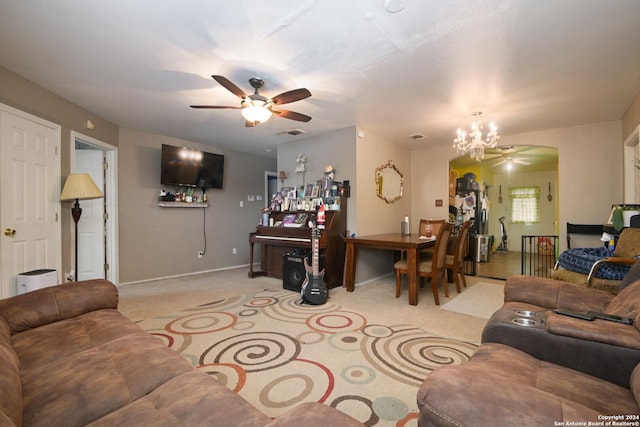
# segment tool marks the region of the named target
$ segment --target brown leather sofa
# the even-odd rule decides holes
[[[637,423],[640,412],[640,365],[634,370],[630,379],[631,387],[623,387],[562,366],[542,361],[519,350],[498,343],[483,343],[467,364],[441,367],[430,374],[419,388],[417,399],[419,410],[418,427],[434,426],[445,427],[528,426],[635,425],[622,423]],[[619,424],[605,424],[615,420]]]
[[[640,412],[640,280],[632,283],[617,295],[557,280],[513,275],[505,284],[505,304],[491,318],[483,331],[482,344],[466,365],[439,368],[429,375],[420,387],[417,399],[420,412],[419,426],[562,425],[585,425],[610,421],[640,422],[635,416]],[[583,313],[591,311],[633,318],[631,325],[597,319],[590,321],[557,314],[552,309],[565,309]]]
[[[539,359],[575,369],[628,388],[630,375],[640,360],[640,280],[628,286],[617,295],[602,291],[552,279],[524,276],[512,276],[506,282],[504,291],[505,303],[490,319],[483,331],[482,342],[502,343],[521,350]],[[589,321],[558,314],[553,309],[564,309],[580,313],[591,311],[632,318],[635,322],[630,325],[597,319]]]
[[[189,363],[155,337],[148,334],[117,311],[118,293],[115,285],[103,279],[53,286],[0,301],[0,426],[164,426],[327,426],[363,426],[359,422],[335,409],[318,403],[302,404],[273,421],[209,375],[195,371]]]

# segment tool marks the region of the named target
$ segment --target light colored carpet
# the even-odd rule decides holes
[[[450,301],[440,306],[443,310],[485,319],[489,319],[503,304],[504,298],[504,286],[500,284],[479,282],[466,289]]]
[[[332,300],[321,306],[303,305],[299,293],[280,290],[267,289],[247,294],[219,299],[204,305],[141,321],[139,325],[147,331],[159,337],[199,369],[212,375],[269,416],[275,417],[304,402],[317,401],[337,408],[369,426],[417,426],[416,392],[419,386],[428,374],[439,366],[465,363],[477,348],[476,344],[435,335],[412,324],[382,316],[379,304],[347,309]],[[366,289],[359,289],[354,293],[367,294]],[[390,285],[386,290],[390,295],[393,291]],[[390,302],[401,303],[391,296]]]

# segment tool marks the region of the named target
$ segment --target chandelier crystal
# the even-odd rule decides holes
[[[497,143],[500,137],[497,133],[497,126],[492,121],[489,125],[489,131],[487,134],[485,139],[483,139],[483,123],[475,120],[471,123],[471,130],[468,134],[461,129],[457,129],[457,137],[453,142],[453,146],[457,151],[459,153],[468,153],[470,157],[480,162],[484,157],[484,152],[485,148],[493,148],[497,146]],[[477,111],[472,113],[472,116],[477,119],[483,112]]]

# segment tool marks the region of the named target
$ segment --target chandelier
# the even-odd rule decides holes
[[[469,153],[470,157],[478,161],[482,160],[484,157],[484,152],[485,148],[493,148],[497,146],[497,143],[500,137],[497,133],[497,126],[492,121],[489,125],[489,131],[484,140],[482,135],[483,128],[483,124],[477,120],[482,113],[481,111],[475,111],[470,114],[475,118],[471,125],[471,130],[468,134],[459,128],[457,131],[457,137],[453,142],[453,146],[457,151],[459,153]]]

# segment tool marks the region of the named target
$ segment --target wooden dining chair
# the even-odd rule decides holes
[[[461,283],[466,289],[466,279],[464,273],[464,259],[466,255],[468,246],[468,237],[469,229],[472,224],[472,221],[465,221],[459,230],[456,240],[453,246],[453,254],[447,254],[445,258],[445,263],[446,269],[452,271],[453,277],[457,292],[461,293]]]
[[[420,219],[419,226],[419,231],[418,229],[419,236],[426,236],[426,231],[427,225],[431,225],[432,231],[432,235],[436,237],[441,226],[445,223],[445,219],[439,220],[434,220]],[[433,255],[434,251],[434,247],[430,247],[420,251],[421,254],[426,255],[426,259],[428,259]]]
[[[441,278],[446,297],[449,297],[445,261],[448,242],[452,229],[453,225],[445,221],[440,227],[436,236],[433,256],[428,260],[419,260],[418,271],[418,275],[421,281],[426,277],[430,280],[434,296],[435,304],[439,306],[439,300],[437,279]],[[400,297],[401,289],[401,280],[402,274],[408,274],[408,264],[406,260],[401,260],[394,263],[394,268],[396,283],[396,298]]]

